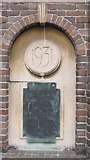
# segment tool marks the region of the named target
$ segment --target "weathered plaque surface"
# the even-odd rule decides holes
[[[26,67],[27,67],[29,71],[30,71],[34,74],[40,76],[45,76],[50,74],[56,71],[59,66],[60,66],[61,58],[61,54],[58,48],[55,43],[52,42],[48,40],[44,39],[40,40],[38,40],[30,44],[28,48],[26,50],[24,59]]]
[[[56,83],[45,83],[29,82],[26,89],[23,89],[23,136],[26,136],[28,142],[54,142],[56,141],[56,137],[59,137],[60,135],[60,90],[56,88]]]

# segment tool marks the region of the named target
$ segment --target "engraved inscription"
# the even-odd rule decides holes
[[[38,67],[40,66],[41,67],[45,67],[49,65],[50,64],[52,64],[52,50],[54,50],[50,47],[45,47],[47,46],[44,47],[40,48],[42,47],[37,47],[34,49],[32,49],[32,65],[34,65]]]
[[[24,57],[26,67],[33,73],[37,75],[42,76],[48,75],[52,73],[60,66],[61,58],[61,54],[57,46],[52,42],[48,40],[38,40],[31,44],[30,45],[27,49],[25,53],[25,59]]]

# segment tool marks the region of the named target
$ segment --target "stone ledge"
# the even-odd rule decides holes
[[[86,159],[88,160],[90,157],[87,158],[85,155],[78,155],[74,152],[76,151],[57,151],[53,150],[49,151],[51,150],[47,151],[42,151],[38,150],[40,151],[36,150],[35,151],[33,150],[28,151],[30,150],[16,150],[10,149],[12,150],[8,150],[7,153],[3,154],[3,156],[2,160],[6,160],[13,159],[11,160],[15,159],[13,160],[18,159],[22,159],[23,157],[23,160],[28,159],[37,158],[41,159],[40,158],[48,159],[52,158],[51,159],[53,158],[54,160],[54,158],[66,160],[66,159],[69,160],[69,159],[76,160],[74,159],[82,160]]]

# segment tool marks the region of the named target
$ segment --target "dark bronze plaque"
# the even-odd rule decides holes
[[[26,136],[28,142],[54,142],[56,141],[56,137],[59,137],[60,135],[60,90],[58,89],[56,89],[56,83],[43,83],[29,82],[26,89],[23,89],[23,136]]]

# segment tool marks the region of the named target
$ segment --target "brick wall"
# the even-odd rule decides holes
[[[69,2],[71,3],[46,3],[46,16],[47,14],[46,22],[55,26],[62,30],[71,40],[74,45],[76,53],[76,132],[76,150],[79,151],[87,150],[89,153],[90,141],[90,97],[89,99],[90,93],[90,82],[89,84],[90,78],[90,54],[89,49],[90,51],[90,45],[89,43],[90,37],[88,37],[90,30],[88,29],[90,22],[89,12],[88,7],[89,7],[88,3],[73,3]],[[18,35],[26,28],[31,26],[31,23],[35,25],[38,21],[39,23],[38,8],[38,3],[30,3],[26,2],[18,3],[10,3],[6,2],[8,3],[1,3],[0,5],[0,9],[2,12],[2,17],[0,17],[2,27],[0,30],[0,39],[2,36],[2,41],[0,45],[0,76],[1,81],[0,84],[0,123],[1,127],[2,126],[0,130],[1,135],[0,138],[0,148],[4,148],[8,146],[8,118],[9,90],[9,56],[10,48],[13,43],[13,42]]]

